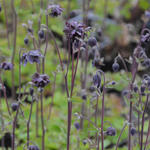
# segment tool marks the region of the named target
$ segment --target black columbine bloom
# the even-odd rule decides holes
[[[136,128],[134,127],[132,127],[130,131],[130,132],[133,137],[136,133]]]
[[[59,6],[61,5],[57,5],[53,4],[54,5],[50,5],[48,6],[48,10],[50,10],[49,16],[50,15],[53,17],[57,17],[61,15],[63,11],[63,9]]]
[[[29,41],[30,40],[26,37],[25,39],[24,37],[24,44],[27,45],[28,45]]]
[[[17,110],[19,105],[17,104],[19,103],[12,103],[11,107],[13,111],[16,111]]]
[[[80,124],[77,122],[75,122],[74,125],[77,130],[81,129],[80,128]]]
[[[72,22],[66,22],[66,25],[64,31],[68,39],[70,38],[74,41],[76,39],[80,38],[84,38],[86,30],[85,25],[81,23],[74,21],[70,21]]]
[[[116,134],[116,129],[112,127],[108,127],[106,133],[106,135],[113,136],[117,135]]]
[[[116,72],[118,71],[120,66],[119,65],[117,62],[114,62],[112,66],[113,71]]]
[[[28,60],[31,64],[34,63],[34,62],[39,64],[40,62],[40,58],[44,56],[39,52],[41,51],[38,50],[31,50],[33,51],[29,51],[28,54]]]
[[[30,145],[28,148],[28,150],[39,150],[38,146],[34,145]]]
[[[33,50],[26,53],[23,53],[23,54],[20,60],[21,64],[22,64],[26,65],[28,61],[29,62],[32,64],[34,63],[34,62],[39,64],[40,62],[40,58],[44,57],[43,56],[40,52],[39,50]]]
[[[100,88],[101,84],[101,76],[99,72],[97,72],[93,77],[93,82],[94,86],[97,86],[95,87]]]
[[[44,30],[39,30],[38,35],[40,39],[44,39],[45,33],[44,35]]]
[[[9,62],[4,62],[0,64],[0,68],[4,70],[12,70],[13,68],[13,64]]]
[[[23,53],[23,54],[20,59],[20,63],[23,64],[24,64],[24,66],[27,64],[28,60],[28,53]]]
[[[96,38],[94,37],[90,37],[88,40],[88,44],[91,48],[92,47],[96,46],[97,42]]]
[[[35,73],[32,77],[32,81],[35,85],[35,86],[39,88],[43,88],[50,82],[49,77],[49,76],[45,74],[41,74],[41,76],[39,73]]]

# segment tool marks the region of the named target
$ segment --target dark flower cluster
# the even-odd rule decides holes
[[[28,53],[23,53],[23,54],[20,61],[22,62],[20,63],[26,65],[28,61],[29,62],[32,64],[34,63],[34,62],[39,64],[40,62],[40,58],[44,57],[43,56],[40,52],[39,50],[31,50],[33,51],[29,51]]]
[[[48,6],[48,10],[50,10],[49,16],[50,15],[53,17],[57,17],[61,15],[63,11],[63,9],[59,6],[61,5],[57,5],[53,4],[54,5],[50,5]]]
[[[147,28],[143,29],[143,31],[141,37],[141,43],[145,45],[146,44],[150,42],[150,30]]]
[[[70,21],[72,22],[66,22],[66,25],[64,31],[68,39],[70,38],[74,40],[80,38],[84,38],[86,30],[85,25],[81,23],[74,21]]]
[[[32,77],[32,81],[35,85],[36,87],[43,88],[50,82],[49,77],[49,76],[45,74],[41,74],[41,76],[39,73],[35,73]]]
[[[12,70],[13,68],[13,64],[9,62],[3,62],[2,64],[1,62],[0,68],[4,70]]]

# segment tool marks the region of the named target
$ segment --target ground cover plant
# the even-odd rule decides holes
[[[2,150],[6,149],[19,150],[103,150],[107,149],[122,150],[146,150],[150,149],[150,70],[150,0],[132,0],[128,1],[124,0],[119,1],[115,0],[57,0],[53,1],[49,0],[12,0],[8,1],[4,0],[0,0],[0,127],[0,146]]]

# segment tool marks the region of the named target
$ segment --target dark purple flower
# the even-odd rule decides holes
[[[17,110],[19,105],[17,104],[19,103],[12,103],[11,107],[13,111],[16,111]]]
[[[137,93],[138,91],[138,86],[136,84],[133,88],[134,92]]]
[[[28,60],[28,53],[23,53],[23,54],[20,59],[20,63],[23,64],[24,64],[24,66],[27,64]]]
[[[4,70],[12,70],[13,68],[13,64],[9,62],[3,62],[2,64],[1,62],[0,68]]]
[[[108,127],[106,133],[106,135],[113,136],[117,135],[116,134],[116,129],[112,127]]]
[[[53,17],[57,17],[61,15],[63,11],[63,9],[59,6],[61,5],[57,5],[53,4],[54,5],[50,5],[48,6],[48,10],[50,10],[49,16],[50,15]]]
[[[28,148],[28,150],[39,150],[38,146],[34,145],[30,145]]]
[[[34,88],[32,86],[29,90],[30,95],[33,96],[34,90]]]
[[[94,37],[90,37],[88,40],[88,42],[89,46],[94,47],[92,46],[96,46],[97,42],[96,38]]]
[[[34,62],[39,64],[40,62],[40,58],[44,56],[39,52],[41,51],[38,50],[31,50],[33,51],[29,51],[28,54],[27,59],[31,64],[34,63]]]
[[[113,62],[112,68],[114,72],[117,72],[119,69],[119,65],[116,61],[114,64]]]
[[[42,39],[43,39],[45,34],[44,35],[44,30],[40,30],[38,33],[39,38]]]
[[[97,72],[93,77],[93,81],[94,87],[95,85],[98,89],[101,85],[101,76],[99,72]]]
[[[28,45],[29,41],[30,40],[26,37],[25,39],[24,37],[24,44],[27,45]]]
[[[136,133],[136,128],[134,127],[132,127],[130,131],[130,132],[133,137]]]
[[[85,25],[81,23],[74,21],[70,21],[72,22],[66,22],[66,25],[64,31],[68,39],[70,38],[74,40],[73,41],[76,39],[80,38],[84,38],[85,32],[86,32],[85,27]]]
[[[150,67],[150,59],[148,58],[147,59],[146,58],[142,64],[147,68]]]
[[[87,140],[83,140],[83,145],[86,145],[87,144]]]
[[[77,122],[75,122],[74,125],[77,130],[81,129],[80,128],[80,124]]]
[[[40,75],[39,73],[35,73],[32,77],[32,81],[35,85],[36,87],[43,88],[44,87],[50,82],[49,77],[48,75],[44,74]]]

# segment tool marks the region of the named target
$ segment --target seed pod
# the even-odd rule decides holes
[[[112,66],[113,71],[116,72],[118,71],[120,66],[119,65],[117,62],[114,62],[114,64]]]

